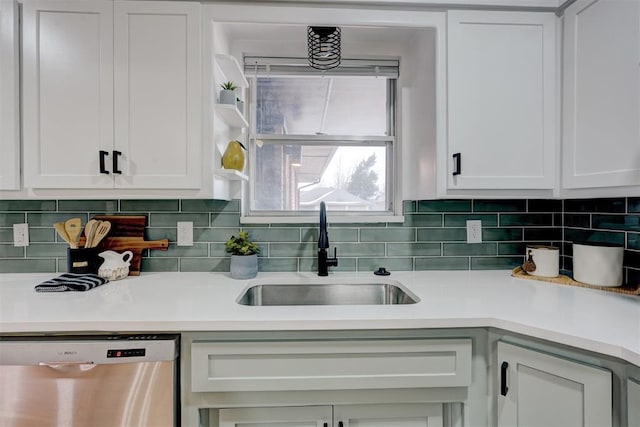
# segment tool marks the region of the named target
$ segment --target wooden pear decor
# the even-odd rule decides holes
[[[245,156],[243,150],[247,150],[242,143],[236,140],[232,140],[234,141],[230,141],[222,157],[222,165],[224,169],[233,169],[242,172],[244,166],[245,160]]]

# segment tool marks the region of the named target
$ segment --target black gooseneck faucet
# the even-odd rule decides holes
[[[337,248],[334,247],[334,258],[329,258],[327,254],[327,249],[329,248],[329,244],[326,215],[326,207],[324,202],[320,202],[319,230],[318,249],[318,276],[328,276],[328,266],[338,266],[337,252]]]

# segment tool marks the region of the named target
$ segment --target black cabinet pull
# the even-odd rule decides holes
[[[114,174],[122,174],[122,172],[118,167],[118,158],[121,154],[122,156],[122,152],[115,150],[113,152],[113,166],[112,170]]]
[[[461,173],[461,153],[456,153],[452,155],[455,163],[455,167],[453,173],[454,176],[462,174]]]
[[[340,427],[344,427],[344,423],[341,421],[339,421],[338,426]]]
[[[502,396],[506,396],[508,392],[507,380],[508,362],[504,361],[501,365],[501,381],[500,392]]]
[[[326,421],[324,424],[323,422],[323,427],[328,427],[328,423]]]
[[[109,153],[106,151],[100,150],[99,153],[99,161],[100,173],[103,174],[109,174],[109,171],[106,170],[105,161],[106,161],[106,157]]]

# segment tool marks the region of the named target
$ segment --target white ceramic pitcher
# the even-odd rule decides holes
[[[128,276],[130,263],[133,257],[133,253],[131,251],[127,251],[120,253],[111,250],[100,252],[99,256],[105,260],[99,268],[98,275],[109,280],[117,280]]]

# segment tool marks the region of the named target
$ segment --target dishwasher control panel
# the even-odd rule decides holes
[[[116,358],[137,357],[143,357],[147,354],[144,348],[135,348],[133,349],[111,349],[107,350],[107,358]]]

